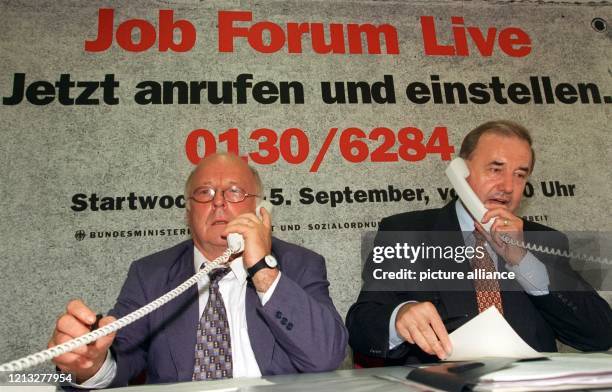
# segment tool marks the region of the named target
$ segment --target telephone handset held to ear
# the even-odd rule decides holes
[[[466,179],[470,174],[467,165],[463,159],[459,157],[453,160],[448,166],[445,171],[447,176],[459,197],[464,205],[472,215],[475,220],[481,221],[487,210],[476,194],[468,184]],[[566,250],[555,249],[540,245],[528,243],[524,241],[515,239],[504,233],[499,236],[505,243],[531,251],[543,253],[605,264],[612,264],[612,261],[602,257],[595,257],[590,255],[573,253]],[[489,234],[495,218],[491,218],[486,224],[480,223]]]
[[[244,249],[244,240],[243,236],[237,233],[230,233],[227,238],[228,247],[232,252],[233,254],[242,252]],[[260,210],[262,207],[266,209],[269,214],[271,214],[273,206],[269,201],[261,199],[256,208],[256,214],[259,219],[262,219]]]
[[[476,194],[469,185],[466,180],[470,173],[466,163],[462,158],[455,158],[448,166],[445,172],[460,199],[471,214],[483,227],[489,233],[494,220],[494,219],[489,220],[486,224],[480,223],[487,210]]]
[[[228,248],[223,254],[207,264],[201,270],[178,286],[174,289],[144,306],[105,326],[61,344],[28,356],[9,362],[0,365],[0,372],[11,372],[24,370],[33,367],[53,358],[72,351],[77,348],[93,342],[104,336],[108,335],[134,322],[150,313],[169,302],[184,292],[199,281],[215,268],[227,263],[232,254],[238,253],[244,250],[244,239],[240,234],[232,233],[228,237]],[[268,212],[272,212],[272,204],[263,200],[256,206],[256,214],[261,219],[260,207],[264,207]],[[1,381],[3,373],[0,373],[0,383]]]

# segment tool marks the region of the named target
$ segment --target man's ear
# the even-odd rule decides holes
[[[190,203],[188,199],[185,203],[185,211],[184,218],[183,218],[186,225],[190,228],[189,216],[190,214]]]

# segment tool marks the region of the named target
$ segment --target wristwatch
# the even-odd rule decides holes
[[[276,268],[278,264],[276,259],[271,255],[267,255],[264,257],[255,264],[249,268],[247,269],[247,273],[250,278],[251,278],[260,270],[264,268],[268,268],[272,269]]]

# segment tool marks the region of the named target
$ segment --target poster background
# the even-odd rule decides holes
[[[407,100],[402,89],[414,81],[428,82],[431,75],[440,75],[441,81],[488,82],[494,74],[507,82],[527,82],[529,76],[549,76],[559,83],[596,82],[602,95],[612,94],[611,31],[597,32],[590,25],[594,17],[612,20],[611,3],[460,2],[346,1],[218,1],[214,2],[178,1],[83,2],[71,1],[0,1],[0,96],[11,95],[14,73],[26,73],[26,79],[56,81],[61,73],[69,73],[73,80],[100,80],[111,72],[119,82],[119,105],[63,106],[55,102],[41,107],[25,102],[15,106],[0,105],[0,238],[3,255],[1,281],[0,356],[2,362],[45,348],[54,322],[70,298],[82,298],[95,310],[107,311],[113,304],[131,261],[184,240],[186,236],[161,236],[75,239],[79,229],[88,233],[143,229],[185,228],[182,208],[76,212],[71,209],[74,193],[95,194],[100,196],[179,195],[192,165],[185,156],[185,141],[192,129],[205,128],[217,135],[229,128],[239,128],[241,152],[257,151],[257,144],[248,135],[257,128],[270,128],[278,132],[297,126],[307,134],[312,151],[304,164],[292,165],[280,160],[270,165],[256,165],[267,188],[281,188],[292,204],[274,208],[275,236],[313,249],[326,256],[331,294],[340,313],[344,316],[360,287],[360,240],[366,229],[307,230],[309,223],[375,222],[390,214],[444,205],[435,188],[448,186],[443,171],[447,163],[434,153],[417,162],[376,162],[348,163],[341,155],[336,137],[316,174],[308,171],[330,128],[359,127],[367,132],[379,126],[395,130],[412,125],[428,136],[436,126],[445,126],[457,153],[463,135],[478,124],[496,118],[517,120],[532,130],[537,154],[536,170],[530,181],[535,185],[535,196],[524,201],[520,215],[546,217],[544,223],[560,230],[612,230],[609,211],[612,177],[610,170],[610,106],[605,104],[415,104]],[[234,53],[218,52],[217,11],[234,9],[253,12],[253,21],[300,22],[392,24],[398,32],[400,54],[316,54],[303,39],[303,54],[288,54],[285,49],[272,54],[256,53],[244,39],[236,39]],[[133,100],[137,84],[144,80],[232,80],[241,73],[252,73],[255,81],[299,81],[304,85],[305,104],[259,104],[252,100],[243,105],[138,105]],[[84,41],[95,39],[99,8],[115,8],[115,24],[130,18],[146,19],[155,25],[159,9],[173,9],[175,19],[188,19],[197,29],[196,45],[186,53],[160,52],[155,48],[136,54],[116,46],[102,53],[85,52]],[[451,16],[463,16],[467,25],[483,28],[518,26],[532,38],[532,53],[519,59],[507,56],[496,47],[492,56],[440,57],[424,55],[420,16],[435,16],[440,42],[451,42]],[[307,187],[318,190],[383,189],[391,185],[397,188],[424,188],[430,204],[422,201],[328,205],[298,203],[300,188]],[[394,78],[397,103],[327,105],[320,100],[320,81],[380,81],[386,73]],[[542,180],[576,185],[574,197],[544,197],[538,185]],[[281,231],[285,225],[300,225],[300,231]]]

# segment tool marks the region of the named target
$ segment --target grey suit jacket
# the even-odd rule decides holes
[[[253,285],[249,281],[246,296],[246,313],[250,342],[262,375],[328,371],[337,368],[344,358],[348,337],[347,331],[329,296],[324,257],[304,248],[273,238],[272,251],[278,261],[282,274],[275,291],[263,307]],[[189,290],[166,305],[118,332],[111,349],[117,363],[117,374],[110,387],[125,386],[131,378],[145,370],[148,383],[164,383],[191,380],[194,366],[194,350],[196,342],[196,329],[199,319],[197,287],[193,285]],[[168,249],[136,261],[131,266],[126,280],[115,305],[110,314],[119,318],[146,304],[177,286],[194,274],[193,261],[193,242],[189,240]]]

